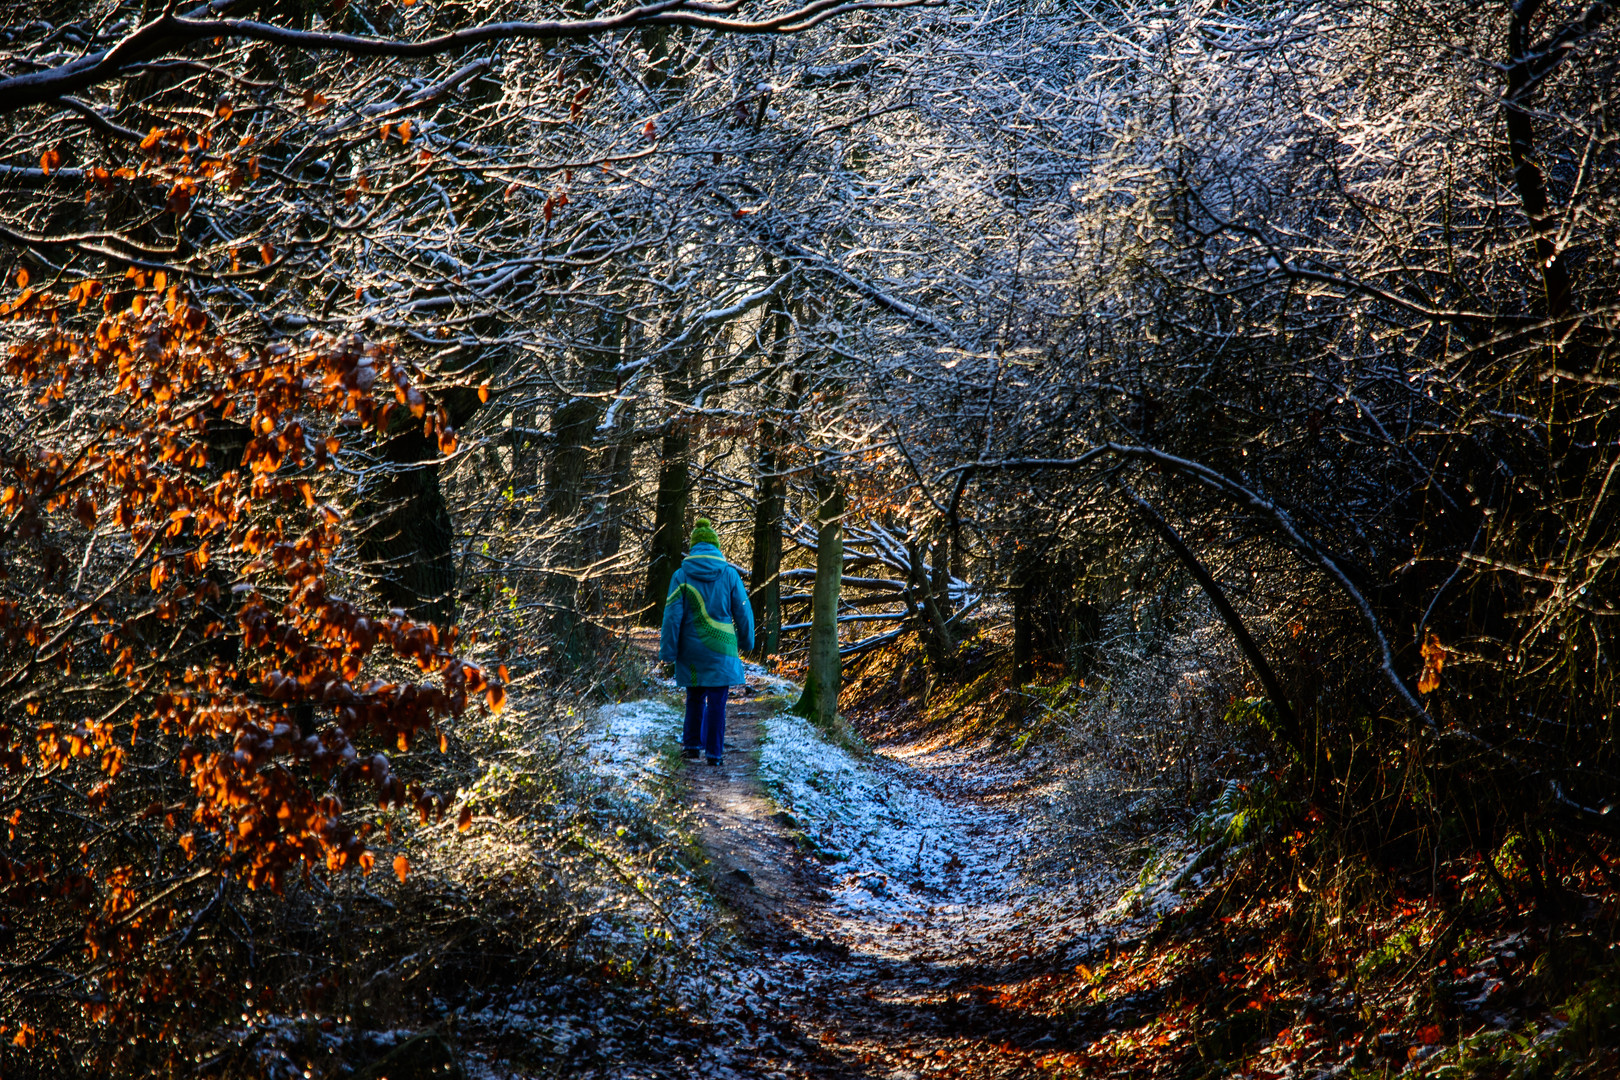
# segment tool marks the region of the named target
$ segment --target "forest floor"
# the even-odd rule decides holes
[[[1114,906],[1134,879],[1101,862],[1080,877],[1051,871],[1034,839],[1055,781],[1033,756],[1015,760],[978,748],[952,746],[935,731],[889,729],[881,742],[835,737],[783,711],[788,699],[779,685],[758,693],[733,692],[724,765],[686,762],[687,791],[699,841],[712,863],[714,886],[750,950],[758,1013],[743,1022],[747,1036],[698,1056],[693,1074],[750,1077],[1048,1076],[1067,1054],[1096,1035],[1063,1020],[1011,1007],[1011,995],[1030,980],[1098,961],[1142,929],[1149,912]]]
[[[1151,806],[1141,779],[1093,754],[1065,754],[999,737],[963,712],[962,697],[938,697],[930,720],[887,668],[854,691],[847,726],[828,732],[787,712],[798,687],[751,664],[747,686],[732,689],[726,759],[719,767],[679,758],[680,691],[656,677],[584,717],[573,767],[598,810],[596,839],[611,845],[632,905],[609,904],[590,920],[570,974],[490,987],[436,1006],[471,1078],[794,1080],[960,1078],[1342,1080],[1620,1076],[1620,960],[1613,889],[1572,878],[1562,914],[1550,920],[1498,896],[1479,862],[1424,866],[1416,877],[1305,858],[1322,827],[1316,814],[1269,797],[1265,772],[1227,782],[1206,808]]]
[[[839,1078],[1189,1077],[1312,1078],[1620,1076],[1614,1038],[1620,1003],[1613,980],[1612,906],[1598,894],[1581,897],[1563,922],[1544,924],[1479,892],[1486,876],[1476,865],[1434,869],[1452,884],[1391,882],[1381,898],[1324,923],[1319,892],[1276,868],[1309,839],[1309,823],[1234,847],[1199,873],[1193,821],[1145,837],[1128,813],[1077,822],[1061,795],[1077,764],[928,724],[909,705],[855,709],[850,730],[827,732],[785,711],[797,688],[756,668],[732,697],[725,764],[683,762],[673,779],[736,946],[713,1012],[679,1038],[680,1075],[769,1080]],[[610,707],[641,717],[636,737],[671,761],[679,722],[675,688],[666,685],[661,720],[642,713],[652,701]],[[637,1067],[602,1075],[643,1076]]]
[[[1070,1027],[1004,1007],[1005,992],[1032,975],[1072,966],[1108,949],[1122,921],[1108,918],[1103,895],[1118,892],[1122,881],[1105,868],[1086,883],[1039,882],[1027,874],[1029,803],[1044,796],[1041,781],[992,758],[925,739],[882,745],[866,756],[839,748],[803,721],[745,704],[735,710],[731,737],[737,748],[720,769],[693,766],[691,790],[705,848],[721,871],[715,876],[747,939],[760,950],[759,967],[774,1018],[797,1038],[762,1038],[747,1064],[760,1076],[1043,1076],[1080,1033]],[[771,738],[761,747],[761,728],[769,724]]]

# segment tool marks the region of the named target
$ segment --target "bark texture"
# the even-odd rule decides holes
[[[843,566],[843,515],[845,508],[845,493],[842,485],[828,469],[822,467],[816,474],[817,512],[817,549],[816,572],[812,601],[812,622],[807,670],[803,693],[792,711],[830,729],[836,721],[841,674],[837,618]]]

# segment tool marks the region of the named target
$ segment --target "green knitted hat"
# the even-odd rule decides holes
[[[710,521],[705,517],[697,517],[691,536],[691,544],[708,543],[719,547],[719,538]]]

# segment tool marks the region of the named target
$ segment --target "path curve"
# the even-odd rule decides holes
[[[769,1019],[711,1075],[778,1077],[1050,1077],[1050,1063],[1091,1040],[1068,1022],[1021,1008],[1019,988],[1041,974],[1066,970],[1106,948],[1112,932],[1101,900],[1117,897],[1122,881],[1105,870],[1089,881],[1030,880],[1027,837],[1050,790],[1023,767],[937,742],[889,743],[864,753],[837,745],[798,719],[776,714],[783,699],[751,697],[738,688],[730,704],[727,760],[719,767],[688,761],[689,798],[700,841],[712,862],[716,893],[736,916],[742,936],[757,950],[758,988],[770,1006]]]

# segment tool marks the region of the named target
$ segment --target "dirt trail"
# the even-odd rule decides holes
[[[755,942],[798,943],[794,923],[805,916],[813,903],[828,896],[820,887],[819,866],[804,858],[797,846],[789,819],[774,808],[758,776],[757,762],[761,738],[760,722],[761,704],[749,698],[734,697],[728,702],[726,750],[723,764],[715,768],[702,761],[688,761],[689,802],[698,823],[698,837],[713,864],[716,890],[742,921],[746,932]]]
[[[702,842],[714,863],[717,892],[737,916],[743,936],[757,949],[758,988],[774,1010],[749,1044],[732,1048],[706,1075],[777,1077],[1007,1077],[1051,1075],[1045,1063],[1090,1039],[1073,1025],[1020,1009],[1015,988],[1037,973],[1064,970],[1106,948],[1108,929],[1099,920],[1098,895],[1118,896],[1116,879],[1084,883],[1028,880],[1023,859],[1033,808],[1046,792],[1016,767],[938,744],[900,743],[876,747],[873,755],[852,755],[806,734],[807,725],[771,713],[781,699],[732,698],[726,762],[719,768],[689,761],[690,798]],[[766,724],[777,742],[762,755]],[[779,809],[766,781],[790,810]]]

